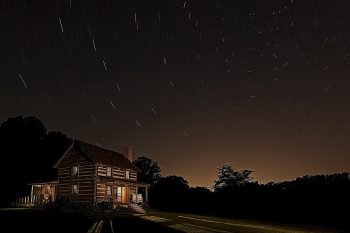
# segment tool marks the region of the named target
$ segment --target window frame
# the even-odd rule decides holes
[[[110,185],[106,185],[106,195],[113,195],[112,190],[112,186]]]
[[[126,169],[125,172],[125,179],[130,179],[130,175],[131,171],[128,169]]]
[[[79,177],[79,166],[77,165],[73,165],[72,168],[72,176],[75,177]],[[76,167],[76,171],[75,173],[75,169]]]
[[[72,184],[72,194],[74,195],[78,195],[79,193],[79,188],[78,184]],[[76,186],[76,190],[75,188]]]
[[[108,177],[112,177],[113,176],[112,167],[108,166],[106,169],[106,176]],[[110,175],[108,171],[108,170],[110,169]]]
[[[121,186],[117,186],[116,188],[116,192],[117,202],[121,202],[122,200],[122,187]]]

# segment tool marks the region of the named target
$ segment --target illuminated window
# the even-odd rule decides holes
[[[74,176],[78,176],[79,171],[78,166],[73,166],[72,169],[72,175]]]
[[[111,186],[107,186],[106,193],[107,191],[107,195],[112,195],[112,187]]]
[[[73,185],[72,186],[72,193],[74,194],[78,194],[78,186],[79,185],[75,184]]]
[[[112,168],[111,167],[107,167],[107,173],[106,171],[107,175],[106,173],[107,176],[112,176]]]
[[[126,170],[125,173],[125,177],[126,179],[130,179],[130,170]]]
[[[117,202],[121,202],[122,200],[122,187],[117,187],[116,193],[117,195]]]

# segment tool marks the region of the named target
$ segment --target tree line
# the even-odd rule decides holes
[[[0,124],[0,153],[1,157],[0,172],[0,181],[2,186],[1,191],[0,206],[5,206],[18,197],[30,194],[30,187],[27,183],[38,182],[57,179],[56,171],[51,167],[54,163],[62,154],[71,143],[71,139],[62,133],[54,131],[48,132],[45,126],[38,118],[30,116],[25,117],[19,116],[9,118]]]
[[[146,180],[152,184],[149,193],[149,203],[152,208],[165,211],[185,212],[190,213],[247,219],[256,219],[260,220],[320,225],[328,227],[333,227],[350,230],[350,226],[347,213],[350,207],[350,174],[346,172],[327,175],[307,175],[298,178],[292,181],[275,182],[270,182],[266,184],[261,184],[255,181],[252,176],[253,171],[249,170],[235,170],[232,165],[226,164],[217,169],[217,178],[214,182],[213,191],[205,187],[190,187],[185,179],[179,176],[171,176],[161,177],[160,174],[160,168],[153,171],[159,171],[156,175],[148,177],[158,177],[155,179]],[[136,164],[140,164],[147,157],[137,159]],[[146,170],[144,172],[149,174],[152,169]]]
[[[152,184],[149,193],[149,204],[151,208],[160,210],[192,213],[241,218],[322,225],[350,230],[347,212],[350,208],[350,177],[348,172],[325,175],[302,176],[292,181],[262,184],[254,181],[251,170],[238,170],[229,164],[222,165],[217,171],[217,178],[213,183],[212,191],[206,187],[190,187],[187,181],[182,176],[161,176],[161,169],[157,162],[145,156],[141,156],[133,162],[143,171],[138,174],[138,180]],[[0,125],[1,166],[0,171],[0,177],[3,188],[0,203],[1,207],[7,205],[18,196],[27,195],[30,187],[26,184],[35,181],[44,181],[57,179],[56,171],[51,166],[62,154],[71,143],[71,139],[60,132],[48,132],[43,123],[35,117],[25,117],[19,116],[9,118]]]

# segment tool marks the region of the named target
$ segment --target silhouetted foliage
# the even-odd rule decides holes
[[[210,210],[214,208],[213,207],[216,203],[213,197],[212,193],[208,188],[204,187],[191,187],[187,192],[187,194],[185,198],[184,204],[188,207],[184,209],[184,211],[189,212],[200,214],[207,214],[205,213],[211,214]]]
[[[0,125],[0,138],[1,158],[2,160],[0,172],[0,181],[6,188],[2,190],[2,196],[0,205],[5,205],[19,196],[28,194],[28,190],[30,187],[26,184],[33,182],[56,179],[56,175],[52,168],[53,164],[63,152],[70,142],[66,136],[58,132],[50,132],[48,133],[43,123],[35,117],[30,116],[26,117],[18,116],[9,118]]]
[[[132,163],[142,170],[140,171],[142,172],[138,173],[138,181],[146,182],[147,183],[152,184],[159,180],[161,176],[161,174],[160,176],[161,170],[157,162],[154,161],[146,157],[143,156],[139,157]]]
[[[250,176],[251,172],[241,172],[239,178],[230,179],[234,170],[229,166],[225,166],[223,171],[225,184],[230,184],[213,192],[203,187],[189,188],[187,182],[181,177],[174,177],[174,176],[162,178],[154,185],[150,188],[150,204],[152,208],[169,211],[174,211],[205,214],[228,217],[253,219],[257,219],[278,222],[286,222],[304,224],[319,225],[350,230],[349,222],[346,213],[350,207],[350,182],[349,173],[338,173],[330,175],[324,175],[306,176],[298,178],[296,180],[277,183],[270,182],[266,184],[260,184],[253,182]]]
[[[184,200],[186,193],[189,189],[188,183],[183,177],[175,176],[166,176],[168,177],[163,177],[159,179],[156,183],[152,185],[149,191],[149,198],[150,206],[154,208],[164,208],[168,210],[181,210],[177,207],[182,207],[182,203]]]
[[[30,116],[26,117],[19,116],[15,117],[11,117],[0,125],[0,135],[1,139],[10,142],[18,141],[27,143],[32,142],[38,141],[42,139],[46,136],[46,129],[43,123],[38,119],[34,117]]]
[[[250,175],[254,172],[251,170],[245,170],[237,171],[230,165],[225,164],[217,170],[218,178],[219,179],[214,182],[214,187],[215,191],[218,191],[223,189],[227,189],[239,187],[243,186],[253,181],[253,179]]]

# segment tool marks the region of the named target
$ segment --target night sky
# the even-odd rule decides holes
[[[191,186],[212,186],[216,175],[216,168],[224,164],[230,164],[239,169],[253,169],[255,180],[262,182],[288,180],[307,174],[333,173],[350,170],[350,0],[313,1],[297,0],[107,0],[89,1],[67,0],[1,0],[0,5],[0,122],[17,115],[33,115],[41,119],[49,130],[59,130],[71,137],[116,150],[123,145],[132,145],[137,155],[145,155],[160,163],[163,175],[177,174],[188,180]]]

